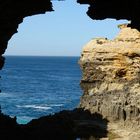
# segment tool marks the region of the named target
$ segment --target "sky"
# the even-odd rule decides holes
[[[93,38],[102,37],[106,37],[112,40],[119,31],[117,27],[118,24],[124,23],[128,22],[125,20],[121,20],[117,21],[113,19],[99,20],[93,20],[85,14],[88,8],[88,5],[81,5],[76,2],[76,0],[67,0],[63,1],[53,1],[53,7],[55,11],[53,12],[46,12],[46,14],[42,14],[28,17],[24,18],[24,22],[20,24],[18,29],[18,33],[13,36],[9,42],[8,47],[5,54],[8,55],[20,55],[43,56],[80,56],[83,46],[87,43]]]

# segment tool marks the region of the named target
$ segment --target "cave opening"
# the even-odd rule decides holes
[[[86,13],[88,6],[84,6],[78,5],[75,1],[71,0],[72,1],[66,1],[60,2],[54,1],[53,3],[55,12],[53,12],[26,18],[23,23],[19,26],[18,33],[10,40],[6,54],[6,61],[5,66],[1,73],[2,77],[2,82],[1,86],[2,92],[0,96],[2,109],[4,113],[19,118],[19,122],[23,123],[35,118],[59,111],[63,109],[71,109],[77,106],[79,102],[82,93],[80,89],[79,84],[81,77],[80,69],[78,63],[78,61],[82,47],[85,44],[92,38],[101,37],[106,37],[112,39],[116,35],[119,30],[116,25],[127,22],[126,20],[122,20],[118,21],[110,19],[107,19],[103,21],[94,21],[87,16]]]

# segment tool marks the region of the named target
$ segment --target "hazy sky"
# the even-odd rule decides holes
[[[25,18],[23,23],[19,26],[17,35],[16,33],[9,42],[8,48],[6,52],[6,55],[29,55],[62,56],[79,56],[84,45],[93,38],[98,37],[106,37],[111,39],[116,35],[119,30],[116,26],[121,23],[126,23],[126,21],[118,21],[110,19],[109,19],[102,21],[93,20],[89,18],[86,14],[87,9],[89,5],[81,5],[77,3],[76,4],[76,0],[66,0],[64,1],[58,1],[60,2],[54,1],[53,4],[55,12],[47,12],[46,14],[42,15],[38,15],[30,17]]]

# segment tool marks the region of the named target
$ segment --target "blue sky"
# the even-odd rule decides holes
[[[89,18],[86,14],[87,8],[88,10],[88,5],[81,5],[77,3],[76,4],[76,0],[67,0],[63,1],[55,1],[53,2],[54,12],[47,12],[46,14],[42,15],[38,15],[25,18],[23,23],[19,26],[17,35],[16,33],[9,42],[8,48],[6,52],[6,55],[28,55],[51,56],[79,56],[82,50],[82,47],[89,41],[93,38],[100,37],[106,37],[110,39],[114,39],[112,38],[120,31],[117,27],[118,24],[127,22],[123,20],[119,21],[117,21],[112,19],[102,20],[93,20]]]

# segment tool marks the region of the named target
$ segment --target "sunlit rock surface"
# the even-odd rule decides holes
[[[83,49],[80,60],[79,62],[83,73],[83,76],[81,82],[81,86],[85,94],[81,98],[80,107],[86,109],[90,110],[91,114],[96,112],[102,114],[106,118],[111,121],[119,121],[124,123],[122,124],[126,124],[129,126],[139,126],[140,120],[140,33],[138,30],[129,28],[125,26],[120,26],[121,30],[118,36],[113,40],[109,40],[105,38],[100,38],[92,39]]]

